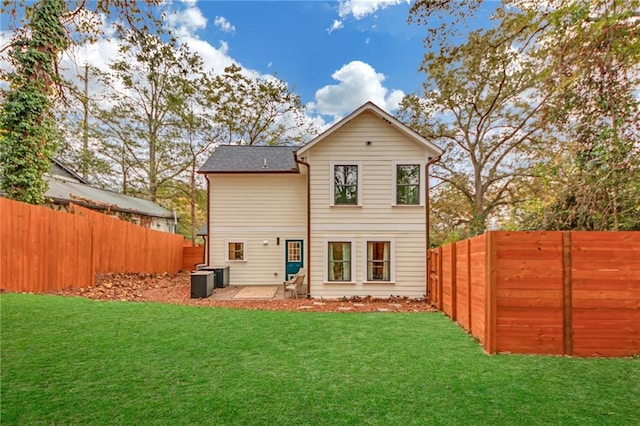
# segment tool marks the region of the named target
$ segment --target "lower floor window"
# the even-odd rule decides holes
[[[367,241],[367,281],[390,281],[390,241]]]
[[[228,245],[228,260],[244,260],[244,243],[240,242],[229,242]]]
[[[328,242],[328,281],[351,281],[351,242]]]

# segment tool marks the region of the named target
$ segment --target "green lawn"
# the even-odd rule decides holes
[[[489,356],[463,331],[440,314],[268,312],[121,302],[103,302],[52,296],[7,294],[0,296],[1,320],[1,425],[22,424],[221,424],[268,425],[301,424],[346,425],[375,424],[389,425],[428,424],[589,424],[640,425],[640,359],[582,359],[509,355]]]

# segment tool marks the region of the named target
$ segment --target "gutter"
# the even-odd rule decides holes
[[[310,164],[302,160],[297,157],[297,153],[294,153],[294,160],[299,164],[306,166],[307,170],[307,198],[307,213],[306,217],[307,221],[307,239],[306,262],[306,267],[308,272],[306,277],[307,281],[307,299],[311,299],[310,288],[310,279],[311,273],[310,265],[311,237],[311,220],[310,185],[310,181],[311,173]]]
[[[425,171],[426,178],[425,199],[425,221],[426,227],[425,231],[426,245],[426,282],[425,295],[429,298],[428,290],[429,276],[429,271],[428,269],[430,253],[430,197],[429,174],[429,166],[430,166],[440,161],[444,153],[444,152],[434,159],[429,159],[426,164]]]

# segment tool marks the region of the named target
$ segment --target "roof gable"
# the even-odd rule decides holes
[[[259,146],[237,145],[219,145],[199,170],[199,173],[298,173],[298,166],[295,160],[294,153],[297,147],[287,146]]]
[[[58,159],[54,158],[51,165],[49,172],[51,175],[62,178],[69,179],[79,183],[88,184],[88,182],[83,178],[76,173],[65,165]]]
[[[395,128],[410,139],[422,145],[436,156],[441,155],[444,151],[436,145],[429,141],[412,129],[407,126],[391,115],[370,101],[369,101],[339,121],[328,129],[306,144],[300,147],[296,152],[297,156],[303,154],[315,145],[320,143],[354,118],[366,112],[371,112]]]

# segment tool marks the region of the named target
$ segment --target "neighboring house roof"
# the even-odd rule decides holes
[[[220,145],[215,150],[211,156],[203,165],[199,170],[199,173],[298,173],[298,167],[293,154],[297,147],[287,146],[272,146]]]
[[[54,160],[50,172],[46,177],[49,185],[45,197],[59,203],[66,203],[70,202],[93,208],[131,213],[153,217],[174,218],[173,212],[149,200],[142,199],[112,191],[96,188],[89,185],[80,177],[56,160]]]
[[[394,117],[383,110],[373,103],[369,101],[361,106],[353,112],[342,119],[306,144],[300,147],[296,152],[297,155],[302,154],[312,147],[332,134],[357,116],[367,111],[375,114],[412,140],[423,145],[435,153],[436,156],[441,155],[444,151],[436,145],[426,139],[415,131],[398,120]]]
[[[199,236],[207,236],[208,234],[208,228],[207,223],[205,223],[199,228],[196,235]]]
[[[81,183],[89,184],[87,181],[56,159],[53,160],[50,170],[51,175],[59,176],[75,180]]]

